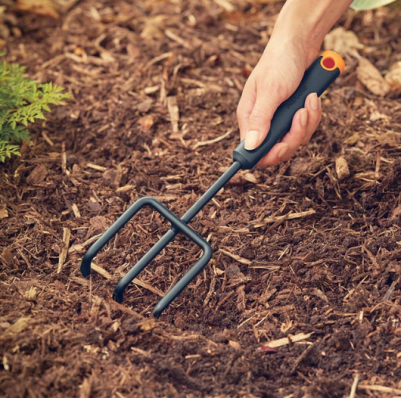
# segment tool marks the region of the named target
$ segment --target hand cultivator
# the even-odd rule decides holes
[[[244,140],[239,144],[233,153],[233,163],[229,168],[180,219],[153,197],[144,197],[138,200],[91,246],[82,259],[81,270],[84,277],[88,276],[91,271],[91,261],[96,255],[141,208],[148,205],[166,218],[171,224],[171,228],[137,263],[118,283],[114,290],[113,297],[117,302],[122,302],[125,289],[130,283],[174,238],[180,231],[202,248],[204,254],[196,263],[159,302],[153,311],[153,315],[158,317],[183,290],[202,270],[212,257],[212,249],[209,243],[187,225],[199,212],[239,170],[252,169],[290,129],[294,114],[303,107],[307,96],[313,92],[320,96],[340,74],[344,68],[344,62],[340,56],[330,51],[325,51],[310,67],[306,72],[298,88],[293,95],[280,105],[272,120],[270,130],[264,142],[256,149],[249,151],[244,148]]]

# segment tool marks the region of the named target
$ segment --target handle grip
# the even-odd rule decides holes
[[[294,115],[299,109],[303,108],[307,96],[312,93],[316,92],[319,97],[334,81],[341,73],[344,69],[344,61],[337,53],[330,51],[325,51],[319,57],[305,72],[304,76],[299,86],[292,96],[290,97],[278,107],[272,119],[269,132],[262,144],[254,150],[246,150],[244,147],[244,139],[235,149],[233,153],[233,159],[240,162],[243,169],[252,169],[272,148],[290,129]]]

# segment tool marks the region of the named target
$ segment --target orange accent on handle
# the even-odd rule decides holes
[[[345,64],[343,58],[338,54],[332,51],[324,51],[321,55],[322,58],[320,63],[322,67],[326,70],[331,71],[335,70],[337,67],[340,71],[341,74],[345,68]]]

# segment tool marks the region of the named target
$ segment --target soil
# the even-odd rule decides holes
[[[26,65],[29,77],[65,86],[73,96],[66,106],[54,108],[47,121],[32,126],[32,141],[22,147],[22,157],[7,162],[0,170],[0,250],[1,254],[0,395],[6,397],[241,397],[348,397],[355,377],[359,378],[356,397],[394,397],[401,388],[401,188],[401,118],[400,89],[395,89],[382,98],[371,93],[356,79],[357,58],[346,56],[346,71],[323,97],[323,119],[311,142],[300,149],[292,160],[273,167],[239,173],[194,220],[190,226],[209,240],[215,252],[211,263],[156,321],[150,313],[160,298],[199,257],[199,248],[185,238],[177,237],[126,291],[124,302],[119,305],[110,298],[117,281],[170,227],[158,214],[143,210],[93,260],[99,268],[86,279],[79,273],[80,259],[95,236],[103,232],[132,202],[145,195],[155,196],[180,217],[231,163],[231,153],[239,140],[235,112],[244,84],[268,40],[282,2],[170,1],[136,1],[84,0],[77,3],[58,20],[26,14],[10,14],[6,22],[13,28],[8,43],[8,61]],[[400,22],[401,8],[393,7],[371,12],[347,12],[338,25],[354,31],[365,48],[358,51],[384,73],[401,58]],[[341,155],[348,164],[350,175],[339,181],[334,163]],[[257,349],[288,335],[290,340],[274,352]],[[312,334],[296,344],[290,337],[300,333]],[[231,129],[231,133],[213,145],[196,145],[223,136]],[[277,217],[295,213],[298,218]],[[178,106],[179,120],[173,117]]]

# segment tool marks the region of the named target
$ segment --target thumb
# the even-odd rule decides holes
[[[246,133],[244,147],[248,150],[252,150],[258,147],[263,141],[267,135],[270,128],[271,120],[276,110],[280,104],[282,102],[286,99],[282,92],[276,84],[274,83],[267,86],[265,84],[257,85],[257,97],[251,113],[249,117],[248,130]]]

